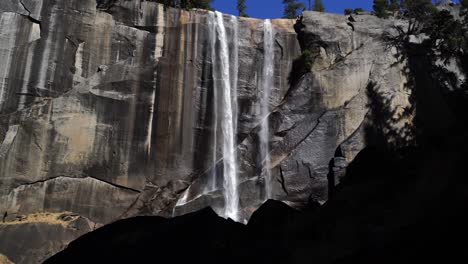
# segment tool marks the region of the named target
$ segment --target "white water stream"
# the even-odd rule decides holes
[[[261,84],[262,97],[261,100],[261,115],[264,119],[262,122],[259,136],[260,140],[260,150],[263,161],[263,174],[265,178],[265,191],[266,199],[272,198],[271,181],[269,137],[269,104],[270,92],[274,84],[274,54],[273,31],[271,21],[268,19],[264,21],[264,57]]]

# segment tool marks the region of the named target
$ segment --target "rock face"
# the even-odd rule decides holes
[[[72,213],[42,213],[19,217],[16,221],[12,221],[4,223],[0,223],[0,233],[2,238],[0,241],[0,249],[7,255],[9,260],[15,263],[39,263],[61,250],[71,241],[80,236],[93,230],[97,226],[88,220]],[[9,263],[0,256],[0,263]]]
[[[194,211],[210,205],[219,214],[224,215],[226,195],[226,165],[232,166],[226,158],[226,113],[233,112],[234,145],[236,185],[231,187],[239,194],[238,222],[246,220],[265,199],[267,187],[271,190],[271,197],[299,208],[312,199],[323,203],[328,196],[330,172],[340,173],[366,144],[362,127],[369,109],[366,87],[376,82],[381,93],[388,97],[393,108],[403,107],[407,104],[402,67],[381,41],[381,35],[400,22],[359,15],[352,23],[345,16],[305,12],[302,31],[297,35],[292,20],[271,20],[273,39],[265,39],[265,20],[239,18],[201,10],[186,11],[168,8],[150,1],[113,1],[97,9],[95,1],[9,0],[0,4],[0,213],[7,213],[4,221],[13,221],[17,216],[43,212],[72,212],[101,224],[136,215],[172,216]],[[301,53],[301,49],[310,51],[313,56],[312,70],[298,80],[291,77],[294,61]],[[15,262],[29,262],[16,255],[15,249],[0,247],[0,252]],[[273,61],[271,86],[265,86],[266,64]],[[261,131],[268,131],[266,154],[260,138]],[[226,101],[227,90],[230,100]]]
[[[122,263],[145,262],[156,257],[158,262],[177,263],[311,263],[367,263],[381,263],[390,264],[408,260],[412,263],[455,262],[468,257],[462,241],[468,234],[466,209],[468,200],[466,189],[468,182],[464,176],[465,167],[463,161],[468,153],[466,137],[462,140],[451,138],[451,142],[430,152],[416,148],[404,150],[397,155],[370,147],[360,152],[348,167],[346,177],[325,205],[310,204],[306,210],[297,211],[278,201],[268,200],[250,218],[247,226],[219,217],[209,208],[170,219],[154,216],[138,217],[120,220],[89,233],[70,243],[66,249],[50,258],[44,263]]]

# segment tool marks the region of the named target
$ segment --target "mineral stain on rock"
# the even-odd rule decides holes
[[[402,73],[403,66],[381,40],[382,33],[391,33],[398,20],[384,20],[365,15],[350,27],[348,18],[340,15],[305,12],[299,36],[294,29],[295,20],[271,19],[271,31],[264,30],[265,21],[218,14],[203,10],[189,11],[164,7],[152,1],[106,1],[97,5],[95,1],[8,0],[0,3],[0,204],[0,213],[8,212],[7,222],[21,215],[70,211],[99,224],[106,224],[127,217],[142,215],[176,216],[210,206],[219,213],[226,209],[224,180],[225,164],[237,163],[238,221],[245,222],[267,197],[283,201],[296,208],[302,208],[311,200],[322,203],[328,199],[330,163],[339,147],[342,153],[339,166],[342,171],[366,145],[363,128],[369,111],[366,89],[370,83],[378,83],[382,94],[390,99],[392,107],[402,107],[409,103],[404,89],[405,77]],[[224,46],[218,37],[220,20],[222,21],[229,58],[237,67],[230,66],[228,75],[220,75],[218,65],[214,65]],[[314,55],[310,68],[296,80],[289,79],[299,56],[306,51]],[[232,133],[223,133],[228,101],[233,111]],[[226,160],[223,141],[226,134],[232,134],[233,147],[231,160]],[[0,251],[16,262],[23,260],[12,248],[4,249],[0,245]],[[230,84],[231,101],[222,98],[223,81]],[[0,236],[7,238],[26,231],[19,227],[13,231],[0,231]],[[261,85],[266,73],[272,75],[266,88]],[[268,162],[264,162],[265,153],[261,153],[262,144],[268,151]],[[27,261],[42,259],[39,253]],[[265,32],[273,33],[270,40],[265,39]],[[42,228],[48,224],[29,223]],[[221,80],[219,76],[230,76],[230,80]],[[260,137],[261,131],[268,131],[267,136]],[[265,61],[271,68],[264,72]],[[78,233],[66,233],[67,238]]]

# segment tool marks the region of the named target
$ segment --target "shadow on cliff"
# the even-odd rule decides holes
[[[464,169],[463,161],[468,151],[459,152],[429,153],[405,152],[399,157],[375,148],[369,148],[362,151],[349,166],[346,179],[338,186],[335,195],[323,206],[312,204],[306,210],[299,212],[280,202],[268,201],[254,214],[247,226],[218,217],[210,208],[172,219],[156,217],[139,217],[117,221],[85,235],[70,244],[64,251],[49,259],[46,263],[139,263],[143,262],[198,263],[361,263],[383,263],[437,261],[450,262],[461,257],[467,258],[462,241],[468,234],[466,210],[468,206],[467,180],[463,173]]]
[[[466,175],[465,160],[468,155],[467,110],[466,82],[453,89],[448,89],[447,84],[453,83],[453,75],[434,64],[428,45],[404,43],[406,49],[399,54],[407,63],[409,100],[411,104],[403,109],[392,106],[392,100],[379,90],[378,84],[369,83],[367,91],[370,111],[364,132],[369,147],[360,152],[348,167],[345,177],[333,191],[333,196],[322,206],[312,203],[302,212],[297,211],[280,202],[268,201],[255,212],[246,226],[218,217],[210,208],[171,219],[156,217],[140,217],[121,220],[85,235],[70,244],[64,251],[49,259],[46,263],[137,263],[141,262],[204,263],[380,263],[466,262],[468,256],[464,241],[468,234],[468,179]],[[462,70],[467,73],[467,56],[461,58]]]

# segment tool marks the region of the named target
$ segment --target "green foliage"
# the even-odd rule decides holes
[[[211,2],[212,4],[213,0],[179,0],[181,1],[175,0],[156,0],[157,3],[160,3],[166,5],[164,6],[178,7],[188,9],[196,8],[210,10],[214,10],[211,6]]]
[[[399,1],[397,0],[390,0],[390,4],[389,5],[388,10],[394,13],[398,11],[399,11],[400,7]]]
[[[389,15],[387,13],[389,6],[388,8],[388,4],[387,0],[374,0],[373,3],[373,8],[376,16],[381,18],[385,18]]]
[[[246,2],[246,0],[238,0],[237,3],[237,8],[239,16],[244,17],[248,17],[247,13],[246,12],[247,7]]]
[[[309,50],[307,49],[303,51],[301,55],[301,60],[303,61],[305,69],[308,71],[311,71],[312,69],[313,63],[312,56],[312,52]]]
[[[468,26],[465,20],[468,20],[468,16],[464,17],[465,22],[453,18],[449,11],[445,10],[440,11],[435,13],[431,20],[431,25],[426,27],[425,33],[430,36],[431,45],[444,61],[454,57],[461,57],[468,52]]]
[[[315,0],[314,2],[313,11],[321,12],[325,12],[325,8],[323,3],[322,0]]]
[[[305,4],[296,0],[283,0],[284,8],[284,18],[287,18],[292,19],[297,17],[298,15],[299,17],[300,12],[305,9]]]
[[[292,69],[289,76],[289,84],[291,85],[295,85],[300,79],[303,75],[312,70],[313,62],[313,56],[312,52],[308,49],[305,49],[300,56],[293,61]]]
[[[344,10],[344,14],[347,15],[356,14],[360,12],[364,12],[367,10],[363,10],[365,9],[358,7],[360,8],[356,8],[353,10],[352,8],[348,8]]]
[[[431,94],[431,90],[440,92],[453,114],[457,120],[467,120],[468,81],[459,80],[459,75],[450,70],[447,64],[456,63],[460,72],[464,75],[468,74],[468,12],[460,12],[460,17],[454,18],[448,10],[436,10],[431,1],[415,0],[407,0],[402,3],[402,13],[408,21],[408,26],[400,25],[393,27],[400,33],[396,34],[384,34],[383,38],[389,47],[396,48],[398,61],[407,63],[403,71],[407,77],[406,87],[411,95],[409,98],[411,107],[407,113],[414,113],[414,122],[417,128],[416,135],[424,132],[425,117],[421,118],[421,111],[415,109],[421,105],[419,101],[424,100],[425,89]],[[421,43],[416,43],[410,40],[412,35],[427,36]]]
[[[460,12],[460,19],[455,19],[448,10],[437,10],[430,0],[406,0],[402,2],[402,10],[403,14],[409,22],[407,30],[400,26],[395,28],[401,33],[396,37],[384,37],[391,46],[397,47],[401,54],[405,56],[407,48],[415,45],[409,41],[411,35],[423,34],[429,37],[420,46],[426,47],[426,55],[437,59],[446,62],[453,58],[457,59],[462,58],[466,59],[468,56],[468,12]],[[468,66],[468,60],[463,65]]]
[[[355,13],[364,12],[366,11],[362,8],[355,8],[353,12]]]
[[[431,0],[402,0],[401,3],[401,8],[405,17],[414,19],[418,20],[422,20],[430,18],[434,13],[436,9]]]
[[[403,14],[409,21],[409,26],[407,31],[408,35],[413,34],[418,34],[427,29],[433,26],[431,22],[437,12],[436,8],[433,4],[431,0],[401,0],[401,10]]]
[[[181,6],[182,8],[191,9],[196,8],[210,10],[214,10],[211,6],[211,2],[212,4],[213,0],[182,0],[181,2]]]

